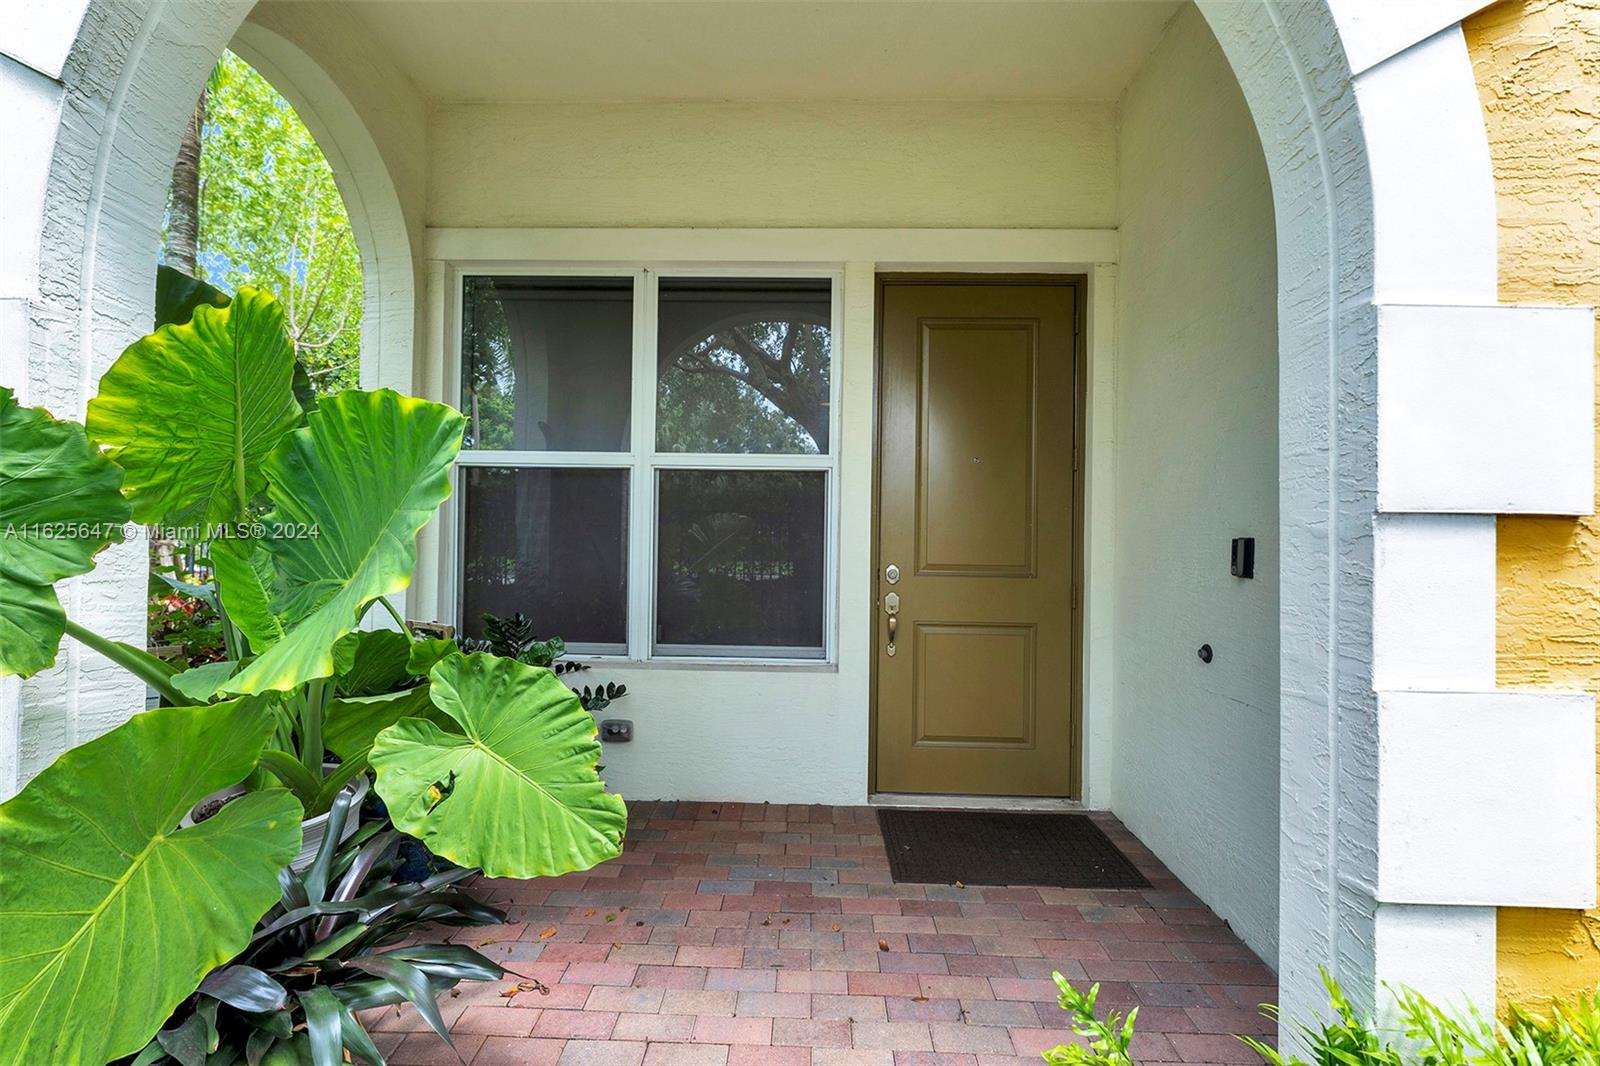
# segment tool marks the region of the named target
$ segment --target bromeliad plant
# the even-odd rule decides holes
[[[218,1066],[223,1063],[330,1062],[382,1063],[383,1057],[358,1016],[362,1010],[410,1002],[422,1019],[447,1042],[451,1040],[435,999],[463,980],[496,980],[505,969],[472,948],[458,944],[409,942],[431,926],[480,926],[500,923],[506,915],[462,892],[459,883],[473,872],[457,866],[412,885],[389,882],[401,834],[370,821],[342,846],[335,848],[340,826],[351,813],[349,796],[341,796],[330,811],[330,828],[312,865],[303,873],[284,873],[279,900],[260,918],[245,950],[209,975],[132,1061],[141,1066]]]
[[[496,876],[533,877],[586,868],[619,854],[625,823],[624,804],[598,779],[594,720],[552,672],[486,653],[463,655],[451,641],[415,640],[386,597],[405,588],[416,561],[415,537],[447,495],[464,421],[452,408],[384,390],[343,392],[308,406],[295,398],[296,361],[276,299],[246,287],[230,300],[196,282],[162,276],[168,322],[128,348],[103,377],[84,426],[54,419],[0,387],[0,672],[29,676],[50,666],[67,634],[139,676],[166,704],[63,756],[0,809],[0,1047],[17,1062],[101,1062],[138,1051],[208,971],[239,953],[278,892],[279,872],[299,848],[301,818],[328,811],[347,784],[370,768],[394,825],[452,862]],[[87,570],[128,520],[164,526],[179,542],[208,543],[228,659],[180,671],[143,651],[99,636],[66,617],[53,585]],[[249,791],[194,827],[174,830],[202,797],[243,780]],[[373,607],[392,615],[400,632],[361,629]],[[117,998],[70,993],[89,982]]]

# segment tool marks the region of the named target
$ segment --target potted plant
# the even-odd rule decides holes
[[[280,896],[280,873],[300,852],[304,819],[325,815],[368,770],[395,826],[454,863],[496,876],[535,877],[586,868],[620,853],[627,812],[594,772],[599,753],[593,719],[552,672],[486,653],[464,654],[452,641],[413,638],[386,597],[407,587],[415,561],[415,536],[447,495],[464,421],[451,407],[385,391],[348,390],[310,405],[295,398],[295,358],[276,299],[246,287],[228,302],[194,288],[187,309],[127,349],[102,378],[85,426],[58,420],[0,391],[0,675],[29,676],[51,665],[66,634],[143,679],[165,703],[60,757],[0,810],[0,1045],[19,1062],[102,1062],[139,1051],[208,972],[247,948],[256,922]],[[104,638],[65,616],[53,585],[86,572],[131,516],[185,543],[209,544],[227,659],[181,670],[139,649]],[[204,821],[176,828],[202,799],[237,785],[243,790]],[[118,997],[62,995],[88,976]],[[368,628],[374,608],[400,627],[381,639]]]
[[[539,638],[535,636],[531,621],[519,611],[507,617],[486,612],[481,616],[485,636],[481,639],[467,639],[461,643],[469,650],[484,650],[528,664],[547,668],[559,676],[566,676],[568,685],[578,696],[584,708],[594,715],[604,710],[613,702],[627,695],[627,685],[612,682],[580,687],[572,684],[571,675],[591,669],[586,663],[565,658],[566,646],[562,637]]]

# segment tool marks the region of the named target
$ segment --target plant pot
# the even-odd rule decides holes
[[[311,865],[325,838],[329,814],[325,813],[302,821],[302,845],[299,853],[289,866],[296,872],[302,872]],[[370,788],[370,783],[364,773],[345,786],[344,793],[352,796],[351,815],[347,819],[340,837],[340,843],[352,836],[360,826],[356,815]],[[243,786],[235,785],[204,797],[180,822],[180,828],[195,824],[194,813],[218,801],[226,801],[247,791]],[[324,764],[324,772],[337,769],[338,764]]]

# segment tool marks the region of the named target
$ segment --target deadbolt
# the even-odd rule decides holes
[[[896,564],[891,563],[886,566],[884,575],[886,582],[892,585],[898,583],[900,576],[900,570]]]

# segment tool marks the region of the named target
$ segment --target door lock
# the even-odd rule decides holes
[[[892,585],[897,584],[900,579],[900,570],[896,564],[890,563],[885,567],[884,576],[886,582]]]
[[[891,592],[884,597],[883,605],[887,618],[888,639],[885,652],[891,657],[896,654],[896,640],[898,624],[898,616],[900,604],[900,598],[897,593]]]

